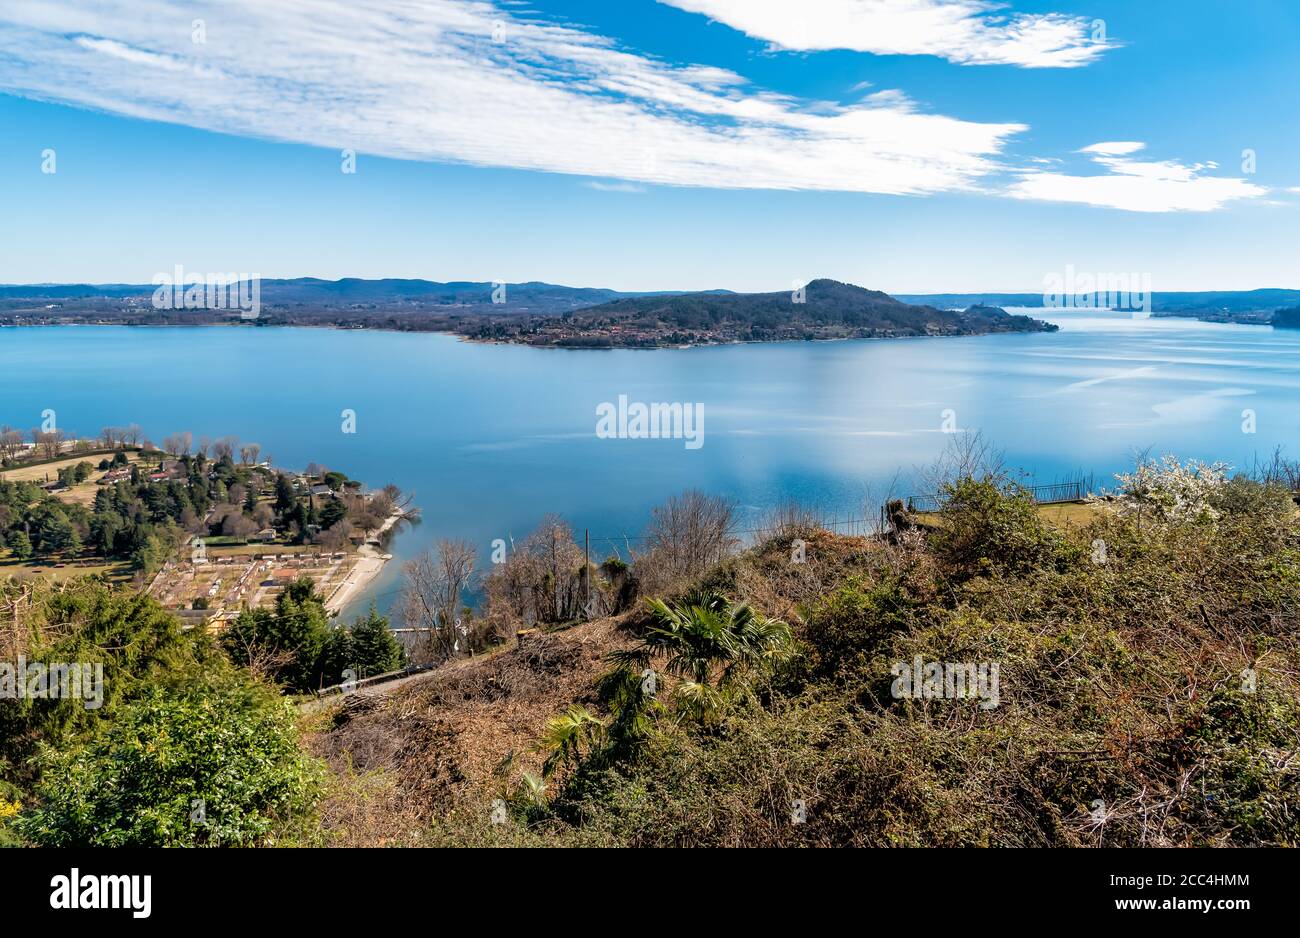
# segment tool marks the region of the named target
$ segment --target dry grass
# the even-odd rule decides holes
[[[1086,502],[1066,502],[1038,505],[1039,516],[1049,524],[1060,528],[1067,527],[1082,528],[1096,519],[1097,504]],[[920,527],[927,528],[937,528],[943,524],[939,512],[920,512],[914,514],[913,518]]]
[[[66,562],[60,561],[53,563],[45,562],[21,561],[14,559],[7,551],[0,554],[0,578],[11,575],[22,578],[37,577],[48,577],[57,582],[69,581],[88,576],[105,575],[117,582],[125,582],[131,579],[133,574],[129,563],[122,561]]]
[[[107,456],[100,454],[92,455],[74,456],[56,461],[32,466],[23,466],[0,471],[0,481],[8,481],[12,482],[27,481],[41,482],[56,479],[60,469],[76,465],[81,462],[89,462],[95,467]],[[93,486],[105,474],[97,469],[87,480],[73,490],[86,486],[91,486],[93,499]],[[139,462],[139,454],[132,451],[127,453],[128,463]]]
[[[325,759],[335,778],[333,791],[321,802],[321,819],[327,844],[343,846],[409,845],[413,834],[459,807],[489,805],[506,783],[497,770],[513,754],[513,777],[523,770],[539,772],[542,756],[529,751],[548,719],[573,700],[590,700],[595,679],[606,669],[605,654],[632,643],[622,630],[626,617],[596,621],[533,637],[523,648],[511,647],[490,655],[455,661],[389,692],[350,696],[315,723],[307,738],[310,750]]]

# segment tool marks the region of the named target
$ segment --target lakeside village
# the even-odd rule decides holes
[[[93,574],[143,590],[189,626],[220,632],[244,609],[273,608],[288,585],[303,576],[311,578],[329,613],[338,614],[382,569],[391,556],[384,547],[395,524],[418,513],[393,485],[372,491],[344,474],[313,463],[300,473],[274,467],[255,444],[242,444],[232,437],[194,442],[190,433],[172,435],[157,447],[136,428],[107,428],[94,440],[50,430],[23,432],[0,426],[0,578],[48,577],[58,581]]]

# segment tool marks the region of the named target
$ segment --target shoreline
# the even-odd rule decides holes
[[[357,550],[359,558],[343,582],[337,587],[324,604],[325,610],[330,617],[337,617],[358,595],[366,590],[380,574],[393,555],[382,551],[378,544],[368,541]],[[403,517],[401,511],[394,511],[376,533],[376,542]]]
[[[734,339],[712,342],[654,345],[595,345],[517,342],[504,339],[471,337],[451,329],[397,329],[378,326],[342,326],[330,323],[270,323],[252,328],[317,329],[341,332],[375,332],[405,335],[447,335],[467,344],[572,351],[655,351],[791,343],[864,341],[885,341],[907,339],[973,338],[997,335],[1039,335],[1059,332],[1059,326],[1054,328],[1002,330],[945,334],[833,336],[770,339]],[[0,328],[75,328],[98,327],[141,329],[240,328],[250,324],[243,322],[179,323],[74,322],[57,323],[0,323]]]

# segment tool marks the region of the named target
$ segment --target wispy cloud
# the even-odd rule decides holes
[[[1236,200],[1257,198],[1267,194],[1268,189],[1241,178],[1205,175],[1205,170],[1218,168],[1214,163],[1185,164],[1174,161],[1144,161],[1130,158],[1145,147],[1137,142],[1106,142],[1092,145],[1080,151],[1110,172],[1084,176],[1044,170],[1026,170],[1007,192],[1014,198],[1086,204],[1138,212],[1214,211]]]
[[[981,0],[744,0],[658,0],[664,4],[706,16],[783,49],[803,51],[842,49],[879,54],[933,55],[961,64],[1003,64],[1029,68],[1066,68],[1087,65],[1113,44],[1106,39],[1104,27],[1088,18],[1057,13],[1003,14],[1006,4]]]
[[[733,72],[705,66],[671,64],[626,50],[603,36],[505,10],[484,0],[232,0],[226,2],[9,0],[0,9],[0,88],[11,93],[223,132],[408,159],[439,160],[672,185],[915,194],[971,189],[993,171],[1006,140],[1026,128],[1017,123],[979,123],[923,112],[898,92],[878,94],[851,107],[793,98],[756,89]],[[202,19],[206,42],[192,42],[194,19]]]
[[[645,187],[636,183],[622,182],[605,182],[597,180],[593,180],[582,183],[587,187],[598,191],[624,193],[642,193],[646,191]]]

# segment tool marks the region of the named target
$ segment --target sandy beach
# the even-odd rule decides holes
[[[375,544],[368,542],[358,549],[359,559],[343,582],[325,602],[325,608],[328,614],[333,615],[337,614],[361,591],[376,578],[392,555],[384,552]],[[402,518],[400,512],[395,512],[385,522],[376,535],[377,540]]]

